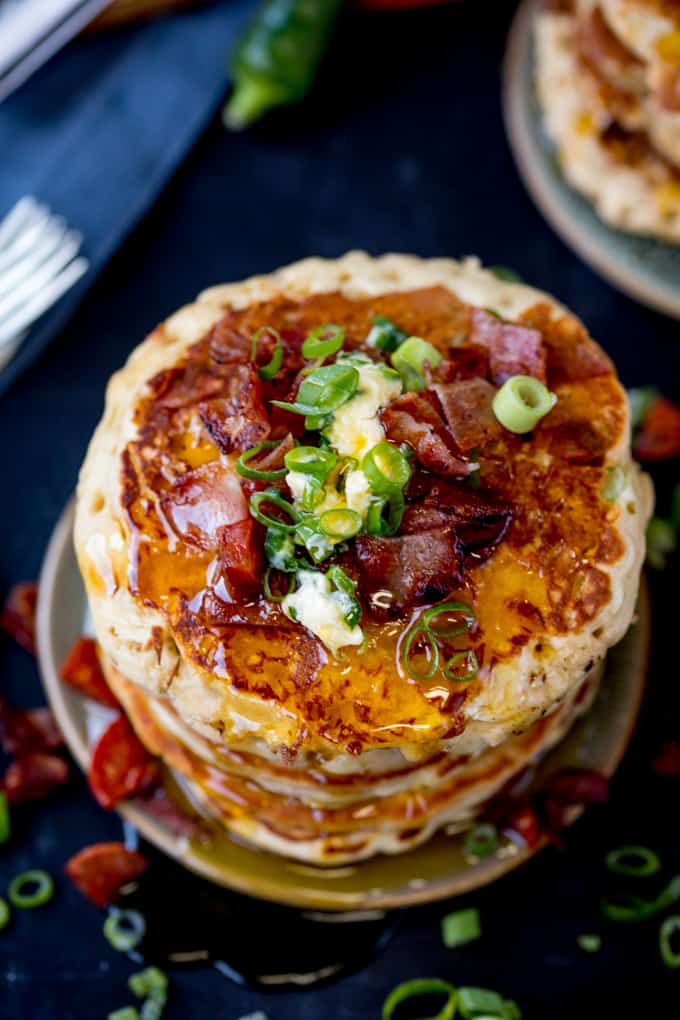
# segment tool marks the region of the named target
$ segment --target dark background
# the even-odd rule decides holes
[[[116,256],[53,346],[0,402],[0,589],[37,574],[52,527],[72,491],[88,439],[101,413],[107,378],[152,326],[207,285],[263,272],[310,253],[333,257],[351,248],[452,256],[474,253],[489,263],[507,264],[569,305],[615,358],[626,385],[656,382],[672,397],[680,398],[680,326],[618,294],[586,268],[547,227],[522,188],[505,142],[500,111],[500,72],[504,40],[514,4],[471,0],[463,5],[401,14],[348,14],[311,100],[243,135],[228,135],[215,120],[146,220]],[[309,991],[265,994],[236,986],[210,968],[173,972],[168,1017],[236,1018],[261,1008],[274,1020],[377,1019],[386,992],[406,977],[438,975],[459,984],[487,984],[518,1000],[527,1017],[650,1016],[677,1001],[678,980],[659,960],[656,922],[628,927],[603,925],[597,905],[606,881],[603,854],[623,842],[647,842],[663,856],[665,878],[680,869],[676,781],[658,779],[649,764],[662,738],[678,734],[677,572],[654,580],[654,658],[642,721],[605,809],[592,809],[567,837],[567,853],[547,850],[522,870],[455,904],[480,907],[484,934],[479,942],[453,952],[442,947],[438,923],[449,904],[416,910],[403,917],[390,944],[369,967],[331,986]],[[65,792],[15,813],[15,835],[0,857],[1,883],[28,866],[45,867],[58,877],[57,896],[43,911],[19,915],[0,937],[0,1017],[47,1020],[100,1017],[131,1000],[125,983],[134,966],[101,938],[102,916],[59,876],[65,860],[85,843],[120,837],[120,821],[95,806],[79,773]],[[34,705],[43,699],[34,662],[0,637],[0,684],[18,703]],[[575,944],[579,932],[602,932],[603,951],[588,957]],[[69,50],[76,61],[93,43],[83,40]],[[674,473],[670,466],[661,480],[661,502]]]

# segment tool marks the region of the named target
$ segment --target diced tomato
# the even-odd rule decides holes
[[[97,644],[93,639],[81,637],[75,643],[62,667],[61,678],[82,694],[110,707],[115,708],[119,707],[117,699],[110,689],[104,675],[97,653]]]
[[[114,899],[120,888],[138,877],[146,870],[149,862],[141,853],[127,849],[121,842],[104,842],[85,847],[68,860],[65,866],[65,872],[80,891],[97,906],[104,907]]]
[[[680,776],[680,744],[676,741],[667,741],[662,744],[652,763],[652,769],[657,775],[665,777],[675,777]]]
[[[98,803],[105,809],[112,809],[122,800],[147,791],[154,787],[159,781],[159,767],[157,762],[148,752],[135,733],[126,717],[122,715],[108,726],[94,748],[88,773],[89,786]]]
[[[35,619],[37,600],[37,584],[33,582],[20,582],[13,586],[10,591],[0,615],[0,626],[23,648],[31,654],[35,654]]]
[[[52,713],[48,707],[42,707],[25,710],[14,707],[0,694],[0,745],[5,753],[14,754],[27,752],[55,750],[63,745],[63,738]]]
[[[10,804],[41,799],[54,789],[65,784],[68,780],[69,772],[67,762],[57,755],[40,752],[34,752],[19,755],[10,763],[3,778],[2,787]]]
[[[633,452],[636,459],[645,462],[654,462],[672,458],[680,455],[680,407],[663,397],[657,397],[647,412],[633,444]]]

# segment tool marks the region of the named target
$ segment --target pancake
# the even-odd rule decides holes
[[[569,182],[592,202],[601,218],[615,227],[677,243],[680,238],[680,33],[672,26],[670,4],[597,0],[579,0],[555,8],[548,6],[538,15],[535,28],[537,89],[547,133],[556,147],[561,166]]]
[[[444,760],[449,780],[437,779],[414,840],[474,813],[500,783],[478,777],[503,772],[506,752],[525,763],[570,723],[580,691],[632,619],[652,498],[650,482],[631,460],[628,403],[610,361],[578,320],[547,295],[523,284],[503,282],[472,258],[461,262],[390,255],[375,259],[356,251],[336,260],[308,259],[267,276],[211,289],[156,328],[109,383],[105,413],[90,445],[78,486],[75,543],[97,636],[115,687],[143,741],[183,773],[229,829],[261,845],[307,859],[329,860],[326,829],[280,813],[286,797],[308,803],[312,773],[353,780],[347,811],[358,798],[378,798],[387,818],[342,841],[342,860],[410,846],[402,814],[391,808],[432,783],[432,763]],[[265,483],[242,477],[235,468],[238,457],[269,435],[268,458],[294,446],[286,430],[303,426],[299,416],[270,403],[301,394],[301,341],[326,322],[344,329],[344,349],[330,361],[360,380],[356,394],[309,428],[303,443],[321,427],[326,450],[342,461],[298,519],[309,522],[319,505],[354,509],[361,533],[322,552],[322,563],[312,561],[317,540],[296,528],[296,590],[281,603],[270,601],[261,585],[264,556],[278,564],[251,512]],[[365,449],[387,440],[409,465],[396,534],[383,538],[371,526]],[[545,380],[557,403],[526,437],[500,426],[489,406],[503,379],[518,373]],[[381,351],[366,341],[377,316],[431,345],[422,392],[408,391]],[[233,782],[235,756],[269,799],[244,813],[224,808],[224,796],[196,780],[196,756],[206,758],[206,747]],[[251,337],[264,339],[264,369],[273,350],[277,330],[284,361],[269,381],[251,360]],[[424,638],[423,621],[452,600],[459,607],[439,617],[458,632]],[[280,472],[276,485],[292,506],[303,508],[295,474]],[[323,571],[331,563],[344,584],[335,591]],[[306,829],[298,850],[287,826]],[[469,803],[461,791],[474,773]],[[392,513],[392,495],[378,513]]]

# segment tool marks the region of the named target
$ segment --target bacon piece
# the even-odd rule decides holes
[[[266,438],[270,430],[270,425],[261,396],[261,385],[256,366],[251,362],[247,364],[235,365],[228,378],[228,392],[218,398],[201,403],[198,408],[201,419],[211,437],[222,453],[227,454],[237,451],[242,452],[250,448]]]
[[[475,378],[487,378],[489,369],[489,352],[487,348],[479,344],[465,343],[451,349],[448,355],[432,373],[433,379],[441,383],[447,383]]]
[[[591,770],[574,768],[563,770],[551,779],[546,787],[543,806],[549,826],[554,830],[558,830],[566,826],[570,807],[591,803],[604,804],[608,800],[608,778],[601,773]]]
[[[107,706],[115,708],[119,707],[118,701],[108,685],[98,657],[96,642],[90,638],[81,637],[75,643],[61,669],[61,678],[80,693]]]
[[[259,529],[252,517],[219,528],[217,532],[220,561],[225,575],[235,597],[242,595],[250,595],[260,590],[263,570],[262,555],[259,542]]]
[[[547,352],[548,376],[550,388],[566,382],[576,382],[613,373],[614,369],[611,361],[602,349],[589,337],[583,324],[571,315],[555,316],[552,307],[545,302],[540,302],[525,310],[519,318],[519,322],[541,332]]]
[[[658,397],[652,404],[644,418],[633,445],[634,456],[641,462],[654,462],[672,458],[680,454],[680,407],[663,397]]]
[[[492,410],[492,404],[496,390],[486,379],[474,378],[446,384],[438,384],[433,387],[439,399],[446,421],[458,448],[466,453],[485,444],[501,434],[501,427]]]
[[[248,518],[248,508],[236,474],[232,470],[217,462],[211,462],[189,472],[177,481],[169,492],[161,501],[161,509],[176,532],[187,541],[205,549],[216,549],[218,529]]]
[[[658,776],[669,777],[675,777],[680,776],[680,744],[676,741],[666,741],[661,746],[652,763],[652,769]]]
[[[546,383],[546,354],[541,333],[538,330],[508,323],[481,309],[473,308],[471,317],[472,326],[468,341],[486,346],[489,351],[489,365],[491,378],[495,385],[500,385],[510,377],[516,375],[529,375]]]
[[[436,600],[461,584],[463,579],[462,549],[454,531],[450,528],[442,531],[428,531],[391,538],[360,536],[356,539],[355,550],[359,571],[359,583],[361,594],[368,600],[370,609],[378,616]]]
[[[36,751],[18,755],[8,766],[3,779],[2,786],[10,804],[41,799],[54,789],[65,784],[68,780],[69,772],[67,762],[57,755]]]
[[[420,502],[409,504],[402,520],[401,533],[410,534],[453,528],[465,552],[474,556],[476,562],[485,559],[503,538],[512,520],[513,514],[509,506],[463,486],[450,482],[437,482]]]
[[[208,347],[210,358],[217,364],[230,364],[236,362],[241,363],[250,359],[252,342],[250,337],[236,329],[232,324],[231,312],[213,326],[208,339]]]
[[[0,626],[23,648],[31,654],[35,654],[35,617],[38,591],[36,582],[20,582],[11,587],[0,616]]]
[[[85,847],[69,859],[65,866],[66,874],[81,893],[98,907],[105,907],[113,901],[121,887],[137,878],[147,869],[149,862],[141,853],[127,849],[122,842],[102,842]]]
[[[541,838],[541,827],[536,812],[530,803],[525,802],[512,809],[505,819],[504,826],[512,832],[517,834],[529,849],[537,848]]]
[[[15,708],[0,694],[0,745],[6,754],[15,754],[27,752],[55,750],[63,745],[63,738],[51,711],[47,706],[27,710]]]
[[[456,450],[453,439],[440,413],[435,407],[436,395],[429,390],[422,394],[410,393],[403,394],[380,411],[380,420],[388,438],[396,443],[406,443],[413,448],[416,458],[422,466],[438,474],[459,477],[467,475],[471,469],[468,463]]]
[[[206,400],[223,392],[226,384],[224,378],[199,367],[190,361],[185,368],[171,368],[163,370],[151,379],[148,384],[154,401],[170,413],[192,405],[199,401]]]
[[[214,838],[207,824],[198,815],[187,812],[160,787],[151,797],[144,799],[143,805],[145,812],[150,814],[163,823],[174,835],[185,837],[195,842],[206,844]]]
[[[158,763],[148,752],[135,733],[126,717],[122,715],[109,725],[100,738],[93,751],[88,774],[88,779],[92,793],[102,808],[112,809],[122,800],[148,791],[158,784],[160,776]]]

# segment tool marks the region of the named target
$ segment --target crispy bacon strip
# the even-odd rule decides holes
[[[248,515],[248,508],[236,474],[220,463],[212,462],[201,466],[183,476],[161,501],[162,512],[175,531],[187,541],[204,549],[215,549],[217,545],[217,533],[219,528],[246,519]]]
[[[663,397],[658,397],[652,404],[644,419],[633,444],[633,453],[637,460],[645,462],[654,462],[672,458],[680,454],[680,407]]]
[[[23,648],[31,654],[35,654],[35,618],[37,599],[37,584],[33,582],[19,582],[11,588],[0,615],[0,626]]]
[[[212,327],[209,339],[209,353],[212,361],[220,365],[248,361],[251,354],[251,338],[233,327],[231,313],[229,313]]]
[[[251,595],[260,590],[263,571],[260,529],[254,519],[250,518],[218,528],[217,533],[220,562],[227,580],[235,596]]]
[[[465,552],[473,554],[477,562],[486,558],[503,538],[512,520],[512,510],[507,504],[501,503],[473,490],[451,482],[438,481],[421,501],[409,505],[402,521],[401,533],[410,534],[453,528]]]
[[[36,751],[18,755],[10,764],[5,773],[2,786],[10,804],[41,799],[54,789],[65,784],[68,780],[69,772],[67,762],[57,755]]]
[[[149,862],[141,853],[127,849],[122,842],[102,842],[85,847],[69,859],[65,866],[66,874],[85,897],[99,907],[105,907],[113,901],[121,887],[139,877],[148,867]]]
[[[422,394],[406,393],[396,399],[380,412],[380,419],[388,439],[396,443],[406,443],[413,448],[416,458],[423,467],[438,474],[462,478],[470,472],[469,462],[455,448],[455,443],[438,409],[437,396],[429,390]]]
[[[270,423],[261,397],[261,385],[256,366],[251,363],[235,365],[229,376],[227,393],[217,398],[200,403],[198,409],[202,421],[211,437],[222,453],[243,452],[265,439],[270,432]]]
[[[502,429],[492,410],[492,403],[497,390],[484,378],[472,378],[446,384],[436,384],[433,388],[438,397],[448,426],[459,449],[466,453],[483,446],[501,434]]]
[[[80,693],[107,706],[115,708],[119,707],[119,703],[108,685],[99,660],[96,642],[90,638],[81,637],[75,643],[62,667],[61,678]]]
[[[51,710],[47,707],[40,707],[26,710],[17,708],[11,705],[4,696],[0,695],[0,745],[6,754],[18,754],[27,752],[56,750],[63,745],[63,738]]]
[[[508,323],[481,309],[473,308],[471,316],[472,327],[469,336],[469,341],[487,347],[489,351],[489,366],[491,378],[495,385],[500,385],[510,377],[516,375],[529,375],[545,383],[546,379],[546,353],[541,334],[538,330]]]
[[[425,603],[433,602],[463,582],[463,566],[461,546],[453,528],[443,530],[427,531],[390,538],[359,536],[356,541],[355,550],[359,573],[360,590],[368,601],[371,611],[379,616]]]
[[[160,776],[158,763],[148,752],[135,733],[126,717],[122,715],[111,723],[101,736],[93,751],[88,774],[88,780],[93,794],[100,805],[106,809],[112,809],[122,800],[149,791],[159,782]]]

